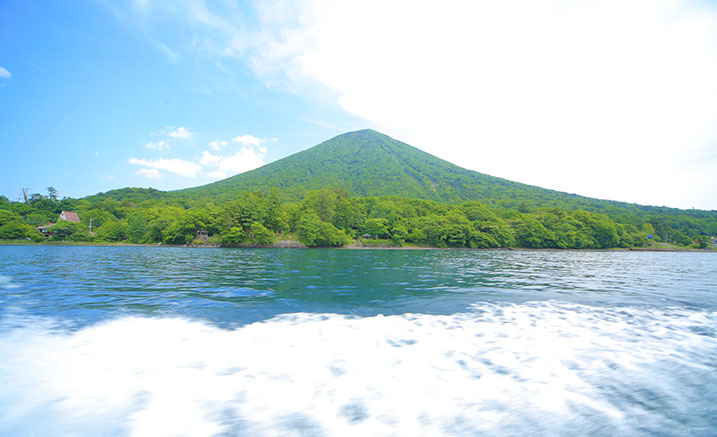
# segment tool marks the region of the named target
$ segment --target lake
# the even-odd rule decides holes
[[[111,436],[208,435],[295,436],[442,435],[551,435],[717,436],[717,253],[690,253],[538,251],[205,249],[144,247],[0,246],[0,435]]]

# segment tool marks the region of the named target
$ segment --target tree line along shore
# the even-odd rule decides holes
[[[515,209],[489,206],[477,201],[449,204],[429,200],[398,197],[350,197],[343,189],[322,189],[309,192],[300,200],[283,200],[279,190],[273,189],[266,192],[245,192],[228,201],[215,202],[211,199],[115,199],[96,196],[81,199],[59,198],[53,188],[47,195],[34,194],[24,201],[13,202],[0,195],[0,240],[30,240],[36,242],[59,242],[242,246],[272,247],[279,241],[295,241],[308,247],[405,247],[468,248],[589,249],[638,248],[684,248],[704,249],[712,247],[717,230],[717,220],[688,217],[663,216],[659,214],[611,216],[593,211],[533,207]],[[59,219],[63,211],[70,220]]]

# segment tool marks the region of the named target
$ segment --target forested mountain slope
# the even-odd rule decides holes
[[[206,185],[174,192],[183,196],[208,195],[221,197],[243,191],[265,191],[271,188],[278,188],[283,195],[299,199],[312,190],[326,188],[344,188],[351,196],[382,196],[391,195],[456,203],[469,200],[480,200],[485,203],[518,206],[523,202],[535,205],[569,201],[592,204],[595,200],[514,182],[465,169],[435,157],[416,148],[369,129],[340,135],[311,148],[254,170]]]
[[[693,221],[702,221],[700,232],[695,228],[694,233],[705,233],[705,219],[709,229],[717,228],[717,211],[687,210],[666,207],[648,206],[585,197],[523,184],[465,169],[375,131],[368,129],[339,135],[320,144],[254,170],[202,186],[169,192],[148,189],[126,188],[88,197],[88,200],[110,199],[140,202],[146,200],[170,199],[187,205],[210,200],[218,204],[234,199],[243,192],[266,192],[275,187],[284,200],[300,200],[313,189],[342,188],[351,196],[362,197],[385,196],[425,199],[453,204],[476,200],[489,206],[515,209],[525,212],[538,209],[553,208],[602,212],[624,223],[638,223],[649,217],[659,216],[671,222],[680,221],[682,227],[690,228]]]
[[[296,238],[308,246],[341,246],[367,234],[383,244],[441,247],[476,247],[587,248],[643,247],[653,242],[671,242],[683,247],[710,247],[712,236],[717,236],[717,211],[684,210],[646,206],[589,198],[518,183],[464,169],[372,130],[363,130],[338,136],[314,147],[254,170],[203,186],[170,192],[151,189],[125,188],[78,199],[47,197],[37,194],[24,203],[12,202],[0,197],[0,239],[46,239],[33,226],[49,223],[63,210],[78,212],[83,223],[62,222],[54,225],[52,238],[76,241],[128,241],[136,243],[188,244],[199,238],[199,231],[213,243],[268,245],[277,238]]]

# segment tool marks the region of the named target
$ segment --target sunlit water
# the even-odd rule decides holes
[[[0,435],[74,436],[117,435],[148,436],[174,435],[325,436],[414,435],[574,435],[717,436],[717,254],[603,252],[274,250],[0,246]]]

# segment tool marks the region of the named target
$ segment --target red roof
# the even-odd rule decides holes
[[[76,212],[66,211],[62,211],[60,215],[59,220],[65,220],[70,222],[79,223],[80,221],[78,214]]]

